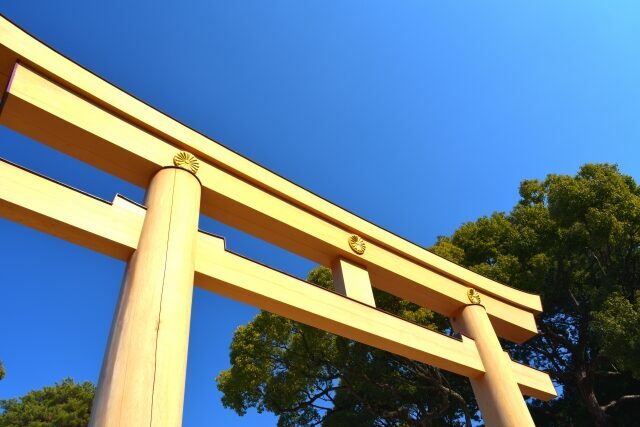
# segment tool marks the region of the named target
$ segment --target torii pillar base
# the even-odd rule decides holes
[[[172,167],[160,170],[151,180],[146,199],[147,210],[137,248],[128,265],[100,376],[97,394],[93,405],[90,426],[181,426],[182,419],[195,260],[195,246],[198,227],[201,188],[198,179],[186,170]]]

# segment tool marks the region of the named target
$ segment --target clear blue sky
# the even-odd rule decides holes
[[[501,2],[369,1],[107,1],[0,1],[0,10],[10,19],[72,59],[143,100],[265,166],[348,209],[419,244],[430,246],[438,235],[449,234],[462,223],[497,210],[507,210],[518,200],[517,185],[524,178],[543,178],[548,173],[573,173],[585,162],[617,162],[622,170],[640,180],[640,5],[636,2],[572,1]],[[8,374],[0,384],[0,399],[15,396],[68,377],[96,381],[125,264],[0,219],[0,355]],[[275,416],[250,414],[243,419],[221,406],[214,379],[219,371],[228,367],[228,347],[234,328],[252,319],[256,309],[196,289],[194,299],[185,406],[184,426],[275,425]],[[110,200],[117,191],[140,201],[143,191],[57,153],[1,127],[0,156]],[[314,264],[205,219],[200,227],[225,235],[231,249],[303,277]]]

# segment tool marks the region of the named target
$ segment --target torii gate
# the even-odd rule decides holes
[[[468,377],[488,426],[533,426],[523,395],[549,400],[557,395],[548,374],[515,362],[501,349],[498,336],[519,344],[538,333],[534,316],[542,311],[540,297],[498,283],[445,260],[321,198],[220,145],[121,90],[48,47],[3,17],[0,21],[0,87],[4,88],[0,123],[147,190],[144,208],[117,195],[111,204],[5,161],[0,161],[0,215],[129,263],[128,264],[103,363],[91,417],[91,426],[176,426],[181,425],[193,284],[323,330]],[[223,239],[198,230],[199,212],[331,268],[338,292],[327,291],[226,250]],[[450,317],[461,338],[445,336],[376,309],[372,286]]]

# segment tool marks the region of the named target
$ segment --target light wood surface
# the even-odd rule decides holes
[[[3,17],[0,17],[0,84],[8,80],[14,64],[19,61],[42,73],[52,80],[121,118],[181,148],[191,152],[201,159],[253,184],[270,194],[281,198],[305,211],[342,228],[358,234],[383,249],[452,278],[462,283],[536,313],[542,310],[539,297],[498,283],[454,264],[351,213],[304,189],[245,158],[151,107],[78,65],[36,39]]]
[[[202,288],[312,326],[386,350],[467,376],[481,374],[483,369],[472,341],[465,342],[448,337],[382,312],[367,305],[328,291],[224,250],[224,242],[221,238],[199,233],[196,263],[196,283]]]
[[[137,245],[144,217],[144,211],[135,213],[134,208],[124,208],[131,203],[117,196],[113,204],[90,196],[7,162],[0,160],[0,215],[8,219],[121,260],[128,260]]]
[[[485,370],[485,374],[469,378],[484,421],[488,427],[535,427],[518,385],[517,380],[509,358],[505,356],[498,339],[492,327],[484,307],[478,304],[466,306],[452,321],[455,329],[474,340]]]
[[[338,258],[333,262],[331,266],[334,285],[337,292],[348,297],[369,305],[375,307],[376,305],[370,280],[369,275],[366,269],[342,258]]]
[[[195,262],[195,248],[199,216],[200,184],[192,174],[182,169],[167,168],[159,171],[152,179],[146,198],[147,209],[136,250],[129,261],[110,335],[91,415],[90,426],[181,426]],[[139,211],[131,214],[141,217]]]
[[[468,287],[459,281],[424,266],[372,242],[368,242],[365,254],[359,255],[352,252],[346,241],[352,232],[302,209],[219,167],[202,162],[198,174],[203,186],[202,197],[202,212],[216,219],[324,265],[330,265],[338,257],[366,267],[373,286],[451,317],[468,302],[466,294]],[[156,169],[170,163],[177,148],[168,143],[115,116],[18,64],[14,71],[0,118],[1,123],[103,170],[144,187]],[[534,313],[493,294],[484,294],[483,302],[498,335],[515,342],[523,342],[537,333]]]
[[[468,350],[469,344],[460,345],[457,341],[428,331],[367,306],[313,286],[305,282],[224,250],[224,239],[199,232],[195,285],[320,328],[330,327],[330,331],[374,346],[383,345],[386,350],[422,361],[437,363],[446,353],[430,353],[437,348],[449,348],[455,363],[447,367],[463,374],[473,375],[484,370],[476,350]],[[137,247],[145,213],[144,209],[121,197],[115,197],[113,205],[6,162],[0,161],[0,209],[0,215],[12,219],[19,219],[21,223],[120,259],[127,261]],[[526,366],[510,362],[523,394],[546,400],[553,398],[556,394],[548,375]],[[391,342],[377,337],[377,325],[382,325],[392,322],[400,332],[391,332]],[[366,317],[354,324],[351,318],[352,311],[365,313]],[[405,343],[400,341],[403,331],[418,331]],[[314,304],[315,300],[323,302],[325,310]],[[471,363],[458,369],[454,365]]]
[[[0,17],[0,86],[4,89],[0,123],[39,141],[148,190],[145,209],[119,196],[110,204],[0,161],[0,215],[120,259],[129,261],[104,360],[91,420],[92,426],[174,426],[181,425],[193,280],[201,287],[330,332],[469,377],[487,426],[533,426],[522,393],[547,400],[557,395],[548,375],[512,361],[499,345],[498,336],[520,343],[537,334],[534,315],[542,311],[540,297],[495,282],[447,261],[316,196],[170,118],[87,71]],[[200,212],[333,269],[338,295],[226,251],[223,239],[197,231]],[[372,286],[451,317],[462,339],[445,336],[375,309]],[[183,169],[167,168],[179,148],[199,157],[198,178]],[[367,242],[364,253],[351,251],[346,241],[354,232]],[[469,305],[469,286],[480,292],[482,305]]]

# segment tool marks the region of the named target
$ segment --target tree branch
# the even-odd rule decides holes
[[[606,412],[607,411],[614,408],[618,405],[625,402],[640,399],[640,394],[636,394],[638,395],[626,395],[621,397],[616,400],[614,400],[603,406],[601,406],[601,409]]]

